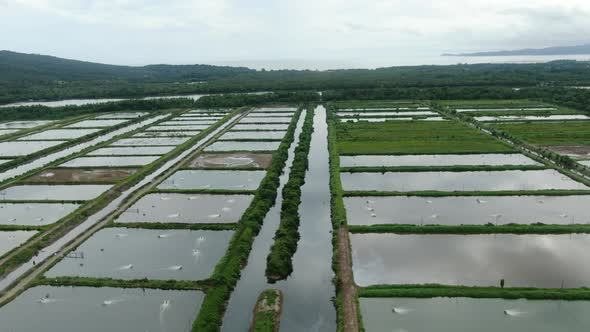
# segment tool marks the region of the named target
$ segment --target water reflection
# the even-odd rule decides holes
[[[432,283],[452,285],[487,286],[497,286],[503,278],[507,287],[540,287],[553,288],[590,286],[590,259],[586,253],[590,247],[590,235],[584,234],[558,235],[516,235],[508,234],[486,235],[408,235],[386,234],[351,234],[351,242],[353,253],[353,266],[355,281],[362,286],[378,284],[421,284]]]

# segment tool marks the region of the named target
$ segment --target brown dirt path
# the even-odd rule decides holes
[[[338,245],[339,265],[342,291],[343,323],[343,328],[344,332],[359,332],[359,325],[357,312],[357,287],[354,282],[350,249],[349,242],[349,233],[347,227],[341,226],[338,231]]]

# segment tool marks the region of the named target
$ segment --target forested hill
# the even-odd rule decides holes
[[[6,83],[11,82],[18,83],[31,82],[76,81],[118,80],[170,82],[175,81],[203,81],[215,78],[229,77],[254,71],[250,69],[241,67],[226,67],[206,65],[151,65],[139,67],[111,65],[65,59],[51,56],[19,53],[8,51],[0,51],[0,82]]]

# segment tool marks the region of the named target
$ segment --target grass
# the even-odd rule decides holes
[[[488,287],[445,286],[444,285],[405,285],[401,286],[393,285],[378,285],[359,289],[359,297],[401,297],[422,298],[445,297],[493,298],[514,299],[547,300],[590,300],[590,289],[586,288],[560,289],[528,288],[510,288]]]
[[[151,223],[142,222],[134,223],[129,223],[109,222],[108,227],[126,228],[137,229],[146,229],[163,230],[174,229],[197,230],[236,230],[236,224],[228,223],[210,224],[212,223],[197,223],[193,224],[187,223],[161,223],[157,222]]]
[[[590,145],[590,121],[568,121],[567,124],[561,122],[541,123],[533,123],[529,122],[513,124],[495,124],[489,126],[507,132],[528,143],[540,146],[565,145]]]
[[[258,298],[250,331],[253,332],[272,332],[277,331],[280,323],[280,316],[282,308],[282,298],[279,290],[270,289],[262,292]]]
[[[403,153],[418,154],[465,153],[499,153],[514,152],[514,149],[494,138],[453,120],[445,122],[410,122],[398,123],[394,122],[372,123],[361,122],[357,123],[337,123],[337,142],[339,154],[355,155],[364,154],[399,154]]]
[[[295,154],[289,175],[289,179],[283,188],[282,195],[282,203],[280,217],[280,223],[274,237],[274,242],[267,257],[267,264],[265,272],[267,279],[272,282],[285,279],[292,273],[293,269],[292,258],[296,251],[300,235],[298,230],[300,222],[299,210],[299,206],[301,202],[301,187],[305,182],[305,177],[308,166],[308,156],[310,148],[313,130],[313,123],[314,111],[310,108],[306,114],[298,145],[295,150]]]
[[[348,226],[349,231],[353,233],[385,233],[408,234],[560,234],[583,233],[590,233],[590,225],[586,224],[555,225],[539,224],[522,225],[518,224],[510,224],[496,225],[488,223],[483,225],[459,225],[455,226],[441,225],[426,225],[422,226],[418,225],[393,224],[373,225],[352,225]]]

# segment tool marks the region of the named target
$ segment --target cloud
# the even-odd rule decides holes
[[[279,0],[121,0],[0,0],[0,28],[11,33],[0,34],[0,43],[3,48],[114,63],[140,64],[158,62],[186,63],[268,59],[339,60],[363,61],[380,57],[394,63],[397,56],[435,55],[447,51],[469,51],[588,43],[590,39],[590,1],[584,0],[495,0],[452,0],[444,1],[422,0],[301,0],[295,1]]]

